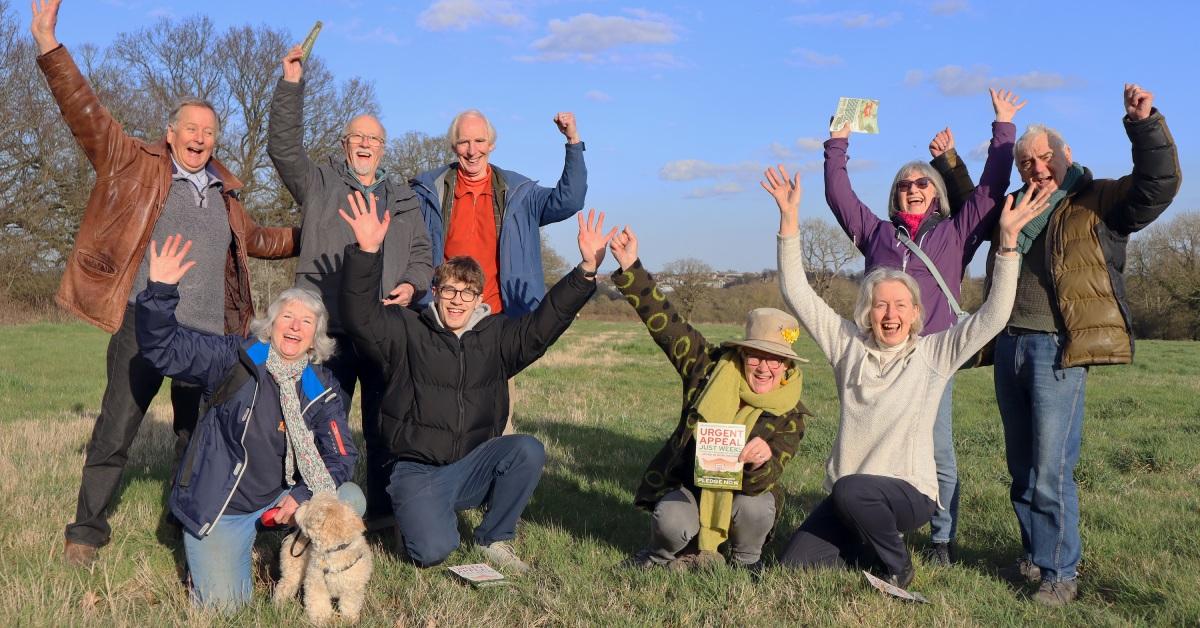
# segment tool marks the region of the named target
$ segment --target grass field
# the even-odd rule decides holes
[[[1044,623],[1093,626],[1200,625],[1200,347],[1193,343],[1141,342],[1136,365],[1095,369],[1090,373],[1082,459],[1079,466],[1084,547],[1080,602],[1061,610],[1041,608],[995,573],[1016,558],[1021,545],[1008,499],[1002,435],[988,368],[959,374],[955,391],[955,431],[963,487],[960,534],[962,563],[946,569],[919,564],[914,587],[933,602],[919,607],[884,598],[852,572],[794,573],[771,566],[758,581],[743,572],[727,570],[687,575],[614,569],[616,564],[645,541],[649,517],[630,505],[640,471],[675,425],[680,398],[678,379],[640,325],[581,321],[543,360],[518,378],[517,426],[546,443],[549,463],[514,543],[535,569],[506,588],[472,590],[453,581],[443,569],[417,570],[392,558],[390,537],[374,537],[376,564],[363,624],[392,626],[633,624],[638,625],[1004,625]],[[6,509],[0,520],[0,625],[292,625],[305,623],[299,603],[275,610],[269,602],[269,580],[260,579],[254,605],[223,619],[192,610],[178,579],[177,539],[159,525],[170,468],[169,402],[161,394],[135,444],[121,495],[111,518],[115,536],[91,571],[66,568],[61,562],[62,529],[73,514],[82,456],[103,389],[106,334],[78,324],[0,327],[0,486]],[[838,408],[829,368],[812,344],[802,340],[798,350],[814,361],[805,367],[805,402],[817,414],[785,476],[787,503],[768,553],[771,557],[819,498],[824,462],[833,437]],[[731,326],[703,327],[711,340],[731,339],[741,331]],[[451,557],[451,564],[481,561],[480,552],[467,546]],[[263,534],[260,546],[268,561],[280,537]],[[928,539],[917,533],[909,542],[920,547]]]

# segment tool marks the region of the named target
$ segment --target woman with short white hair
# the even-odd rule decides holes
[[[357,456],[336,380],[320,363],[332,356],[336,343],[327,335],[328,315],[318,295],[299,287],[285,290],[251,326],[253,337],[221,336],[179,326],[174,313],[179,300],[178,282],[194,263],[184,261],[191,244],[178,235],[166,238],[160,254],[153,242],[149,252],[149,284],[136,301],[136,335],[141,355],[165,376],[203,387],[207,405],[174,479],[168,505],[184,530],[183,540],[195,603],[230,610],[248,602],[252,593],[251,551],[259,526],[291,525],[296,508],[317,492],[332,492],[362,515],[366,498],[351,480]]]
[[[791,181],[782,165],[777,173],[768,169],[763,187],[774,197],[780,209],[779,267],[784,298],[833,367],[842,409],[838,432],[827,462],[825,488],[831,495],[816,506],[790,540],[779,561],[790,567],[825,567],[864,563],[880,568],[892,584],[906,588],[915,573],[901,534],[926,524],[939,504],[938,482],[933,455],[933,426],[947,381],[961,364],[1003,329],[1012,307],[1020,261],[1015,249],[1020,228],[1047,206],[1048,192],[1026,197],[1014,206],[1010,196],[999,219],[1002,245],[997,256],[992,291],[980,310],[947,330],[920,337],[923,310],[917,282],[900,270],[881,268],[869,273],[862,285],[853,322],[841,318],[809,287],[802,262],[799,238],[798,208],[802,194],[799,174]]]

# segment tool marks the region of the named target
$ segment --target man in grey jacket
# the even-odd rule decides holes
[[[283,59],[283,75],[274,92],[269,122],[268,153],[282,180],[302,210],[301,248],[296,273],[296,286],[317,290],[329,312],[329,333],[337,342],[337,352],[325,365],[333,372],[345,394],[344,402],[348,413],[357,380],[362,382],[361,406],[367,457],[367,519],[388,515],[391,509],[386,491],[391,457],[378,435],[379,402],[385,385],[377,368],[357,354],[352,341],[344,334],[339,309],[342,257],[345,246],[355,241],[352,231],[338,215],[338,207],[347,207],[347,196],[356,191],[377,197],[377,208],[391,214],[390,227],[383,242],[384,268],[378,296],[385,305],[407,306],[429,289],[432,272],[430,244],[420,211],[418,198],[404,181],[389,179],[380,164],[386,148],[385,130],[373,115],[359,115],[348,122],[341,139],[345,158],[336,157],[314,164],[303,147],[303,72],[301,47],[294,46]]]

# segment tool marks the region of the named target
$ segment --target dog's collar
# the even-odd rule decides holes
[[[326,566],[323,570],[323,573],[328,574],[337,574],[345,571],[355,566],[363,558],[364,554],[360,553],[356,559],[347,565],[334,570]],[[339,546],[342,550],[349,545],[349,543]],[[337,551],[336,549],[329,551]]]

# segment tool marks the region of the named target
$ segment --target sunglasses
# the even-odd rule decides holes
[[[932,183],[931,179],[927,177],[923,177],[912,181],[906,180],[897,181],[896,185],[896,189],[901,192],[908,192],[914,185],[919,189],[923,190],[929,187]]]

